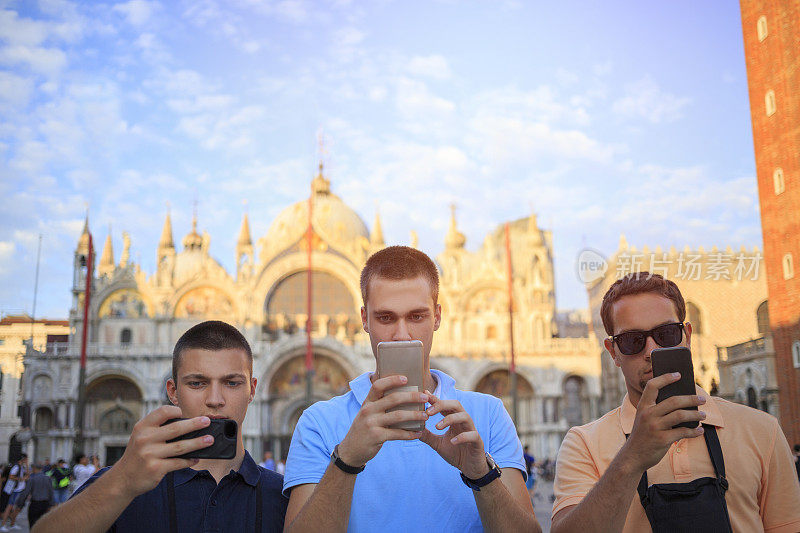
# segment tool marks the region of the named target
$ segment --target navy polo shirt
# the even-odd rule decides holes
[[[262,495],[262,532],[282,532],[288,499],[282,495],[283,476],[257,465],[247,451],[243,461],[238,471],[231,470],[218,484],[207,470],[182,469],[174,472],[175,499],[178,531],[207,532],[254,532],[256,516],[256,487],[260,478]],[[169,512],[167,486],[169,476],[165,476],[154,489],[136,497],[117,519],[110,531],[119,533],[136,532],[148,533],[169,532]],[[77,494],[109,469],[104,468],[91,477],[75,494]]]

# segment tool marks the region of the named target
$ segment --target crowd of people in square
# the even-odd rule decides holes
[[[11,527],[25,499],[31,498],[33,532],[90,531],[464,531],[542,531],[532,503],[537,475],[555,476],[551,531],[680,531],[797,533],[800,529],[800,467],[776,419],[769,414],[710,395],[702,389],[661,398],[659,392],[682,379],[678,372],[655,373],[650,355],[658,348],[691,348],[692,328],[680,290],[674,282],[646,272],[624,276],[608,288],[601,310],[606,350],[623,375],[627,393],[621,405],[597,420],[568,430],[555,462],[538,461],[520,441],[512,420],[499,397],[458,389],[453,378],[430,366],[431,347],[444,312],[438,302],[438,269],[431,259],[413,247],[391,246],[369,257],[361,274],[362,324],[377,359],[380,343],[411,341],[422,345],[423,386],[409,387],[408,375],[367,372],[353,379],[346,394],[308,406],[298,420],[287,456],[276,461],[268,450],[259,465],[244,448],[241,425],[258,386],[249,343],[235,327],[220,321],[203,322],[189,329],[176,343],[167,394],[171,403],[146,414],[135,426],[125,452],[112,467],[96,469],[84,456],[71,469],[62,461],[29,469],[26,456],[9,469],[2,528]],[[214,444],[214,437],[202,433],[217,418],[237,421],[236,449],[229,458],[211,458],[200,453]],[[77,488],[70,498],[39,518],[44,501],[61,502],[70,483]],[[199,436],[181,439],[181,435],[199,431]],[[397,427],[411,422],[416,429]]]

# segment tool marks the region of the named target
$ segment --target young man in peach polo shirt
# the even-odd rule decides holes
[[[761,531],[795,533],[800,531],[800,490],[788,444],[775,418],[763,412],[710,396],[698,386],[695,396],[677,396],[656,404],[659,389],[679,379],[676,375],[663,375],[653,379],[650,355],[654,348],[674,346],[690,347],[692,327],[685,319],[685,303],[676,284],[659,276],[644,272],[627,276],[615,282],[604,296],[600,314],[609,337],[604,345],[624,375],[627,393],[621,406],[589,424],[571,429],[563,441],[557,460],[552,532],[575,531],[616,531],[637,532],[663,529],[663,523],[651,523],[637,492],[640,481],[658,486],[665,484],[690,484],[703,477],[720,482],[723,503],[716,509],[722,513],[722,519],[706,520],[702,528],[692,528],[688,519],[683,529],[746,532]],[[717,436],[724,463],[724,476],[719,476],[719,461],[711,460],[712,434]],[[701,421],[703,426],[690,429],[672,426],[684,421]],[[703,511],[696,518],[703,523]],[[686,410],[699,405],[699,411]]]

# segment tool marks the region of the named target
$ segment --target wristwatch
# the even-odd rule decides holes
[[[474,491],[480,491],[481,487],[485,486],[501,476],[502,472],[494,460],[488,452],[485,452],[487,463],[490,469],[488,473],[479,479],[473,479],[467,478],[462,472],[460,475],[463,482]]]
[[[363,465],[359,467],[352,466],[348,464],[341,460],[338,453],[338,443],[331,454],[331,460],[338,468],[346,473],[355,475],[363,471],[366,465]]]

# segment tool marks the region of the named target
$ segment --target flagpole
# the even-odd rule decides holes
[[[93,242],[91,233],[88,233],[88,252],[84,301],[83,318],[83,330],[81,342],[80,367],[78,389],[78,400],[76,416],[76,436],[73,448],[73,455],[84,452],[83,448],[84,444],[85,389],[87,354],[87,345],[89,326],[89,313],[93,272]]]
[[[512,420],[516,426],[518,419],[518,405],[517,378],[515,362],[514,333],[513,322],[514,324],[513,301],[513,270],[511,257],[510,236],[509,222],[505,223],[505,242],[507,265],[508,287],[508,302],[509,324],[510,363],[509,368],[510,386],[512,398]]]

